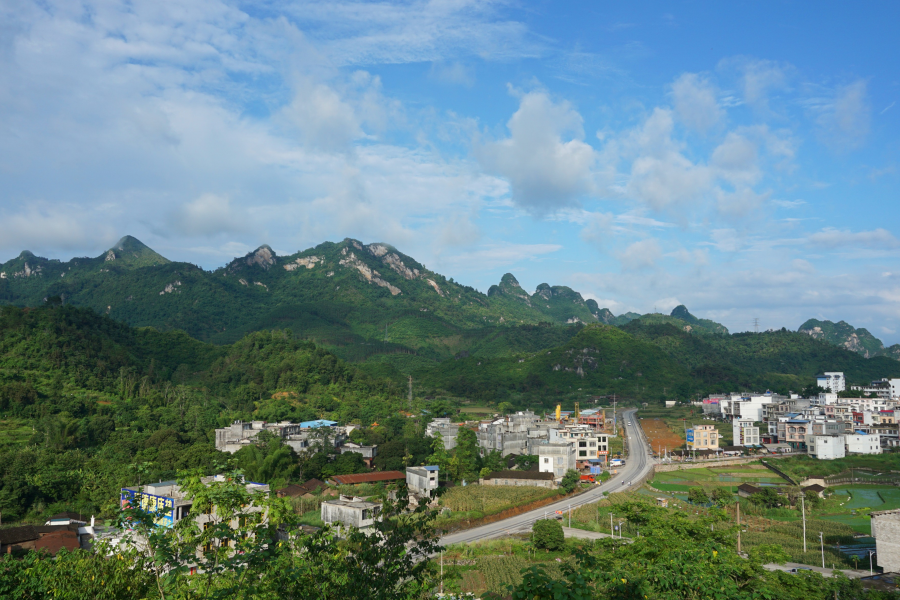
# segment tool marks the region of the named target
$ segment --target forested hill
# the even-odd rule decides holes
[[[839,346],[858,353],[867,358],[878,356],[888,356],[895,359],[900,360],[900,343],[886,348],[882,342],[866,329],[862,328],[856,328],[842,320],[837,323],[828,320],[822,321],[815,319],[809,319],[801,325],[798,331],[807,334],[816,339],[822,340],[834,345]]]
[[[134,329],[87,309],[50,303],[38,309],[0,308],[0,507],[5,521],[13,521],[30,512],[41,515],[68,509],[90,513],[108,508],[117,500],[117,487],[134,484],[139,476],[149,480],[173,478],[177,469],[200,467],[210,470],[227,459],[213,449],[214,430],[237,419],[274,421],[328,418],[343,422],[383,423],[401,433],[407,421],[396,412],[407,405],[403,389],[395,380],[373,377],[308,342],[297,340],[288,332],[256,332],[229,346],[218,346],[194,340],[182,332],[159,332],[150,328]],[[249,473],[260,473],[261,466],[239,455]],[[401,463],[386,450],[382,459],[390,469]],[[293,473],[288,469],[279,475],[282,482]]]
[[[633,313],[617,317],[569,287],[540,284],[533,294],[524,290],[512,274],[507,274],[485,294],[433,272],[414,259],[383,243],[367,244],[349,238],[339,243],[328,242],[289,256],[279,256],[267,245],[212,272],[188,263],[171,262],[128,235],[111,249],[96,258],[77,258],[64,262],[37,257],[28,251],[0,266],[0,302],[21,306],[39,306],[48,298],[59,297],[63,303],[88,307],[134,326],[151,326],[161,330],[181,329],[196,339],[220,344],[233,342],[252,331],[275,328],[288,329],[355,360],[374,354],[412,352],[440,360],[466,351],[499,326],[550,323],[560,325],[598,322],[621,324],[639,316]],[[664,319],[700,333],[728,333],[722,326],[696,319],[684,308],[686,320],[662,315],[645,315]]]

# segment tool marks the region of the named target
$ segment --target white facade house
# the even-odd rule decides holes
[[[828,460],[842,458],[846,456],[844,437],[843,435],[807,435],[807,447],[809,455],[821,460]]]
[[[555,478],[562,478],[568,470],[572,470],[576,469],[576,448],[574,443],[570,441],[568,442],[548,442],[537,445],[537,454],[539,458],[539,472],[549,472],[553,473]]]
[[[583,462],[593,459],[604,458],[608,456],[608,435],[597,433],[587,425],[573,425],[555,430],[549,430],[549,442],[572,442],[576,448],[576,461]]]
[[[435,490],[437,490],[439,485],[439,466],[420,466],[416,467],[406,467],[406,480],[409,491],[422,496],[433,496]]]
[[[884,378],[871,382],[870,386],[851,386],[851,390],[872,394],[884,399],[900,399],[900,379],[891,379]]]
[[[882,453],[880,434],[865,434],[855,433],[845,435],[846,452],[853,454],[878,454]]]
[[[822,388],[834,393],[842,392],[846,390],[846,381],[843,372],[826,372],[823,374],[817,376],[817,385]]]
[[[756,446],[760,445],[760,428],[754,425],[754,420],[740,418],[742,419],[735,419],[732,423],[733,445],[738,446]]]

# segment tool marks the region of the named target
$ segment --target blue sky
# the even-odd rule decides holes
[[[101,1],[0,2],[0,258],[6,261],[24,248],[53,258],[98,254],[125,234],[134,235],[166,256],[213,268],[266,242],[282,254],[345,237],[390,243],[439,272],[484,290],[512,271],[527,290],[543,282],[570,286],[616,312],[668,311],[679,303],[736,331],[751,329],[755,317],[764,328],[796,328],[809,317],[847,321],[891,343],[900,342],[900,105],[900,68],[894,33],[900,10],[896,2],[843,3],[752,2],[351,2]]]

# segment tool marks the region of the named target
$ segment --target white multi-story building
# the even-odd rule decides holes
[[[843,435],[806,435],[807,451],[809,455],[821,460],[828,460],[842,458],[846,456],[845,444]]]
[[[870,386],[851,386],[851,390],[872,394],[885,399],[900,399],[900,379],[891,379],[883,378],[871,382]]]
[[[733,445],[738,446],[756,446],[760,445],[760,429],[753,420],[743,419],[735,419],[732,423]]]
[[[549,442],[573,442],[576,449],[576,461],[583,464],[592,459],[605,459],[608,455],[608,434],[599,434],[587,425],[571,425],[558,429],[549,431]]]
[[[732,394],[727,397],[719,399],[722,416],[728,419],[747,419],[757,422],[763,420],[764,406],[780,402],[786,398],[784,397],[769,393],[764,394]]]
[[[567,471],[576,469],[576,449],[575,445],[572,441],[558,442],[548,442],[537,444],[536,448],[539,459],[539,472],[551,472],[558,479],[563,477]]]
[[[817,376],[817,385],[822,388],[836,394],[846,390],[846,381],[843,372],[826,372],[823,374]]]
[[[878,454],[882,453],[881,443],[879,434],[866,434],[855,433],[845,435],[846,451],[851,454]]]

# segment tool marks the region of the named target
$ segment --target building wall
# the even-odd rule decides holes
[[[873,513],[871,521],[872,534],[876,541],[876,563],[883,568],[885,572],[900,572],[900,514],[893,511],[885,514]]]
[[[446,450],[453,450],[456,446],[459,425],[451,423],[449,418],[437,418],[427,425],[426,431],[426,435],[433,437],[441,436]]]
[[[556,488],[554,480],[517,479],[494,478],[496,479],[490,479],[482,480],[482,485],[495,486],[519,486],[542,487],[552,489]]]
[[[429,471],[422,467],[408,467],[406,470],[406,480],[409,490],[415,493],[424,494],[431,494],[438,486],[438,470]]]
[[[859,434],[850,434],[845,436],[847,452],[851,453],[868,454],[878,454],[882,453],[880,437],[878,434],[863,435]]]
[[[361,508],[338,504],[326,501],[321,504],[321,519],[326,523],[339,523],[346,526],[350,526],[360,528],[368,527],[375,523],[377,515],[377,510],[380,506],[373,503],[360,503],[368,506]]]
[[[815,435],[810,437],[810,443],[809,453],[815,455],[817,459],[824,460],[828,460],[845,457],[845,448],[843,436],[825,436]]]
[[[539,460],[539,472],[549,472],[553,473],[555,477],[560,478],[565,475],[566,471],[576,469],[576,457],[574,444],[568,443],[560,443],[558,444],[542,444],[537,447]]]
[[[846,382],[843,372],[827,372],[817,378],[817,385],[833,393],[837,393],[846,390]]]
[[[688,440],[687,445],[688,449],[695,450],[717,450],[719,447],[719,432],[711,425],[697,425],[688,430],[693,433],[693,441]]]

